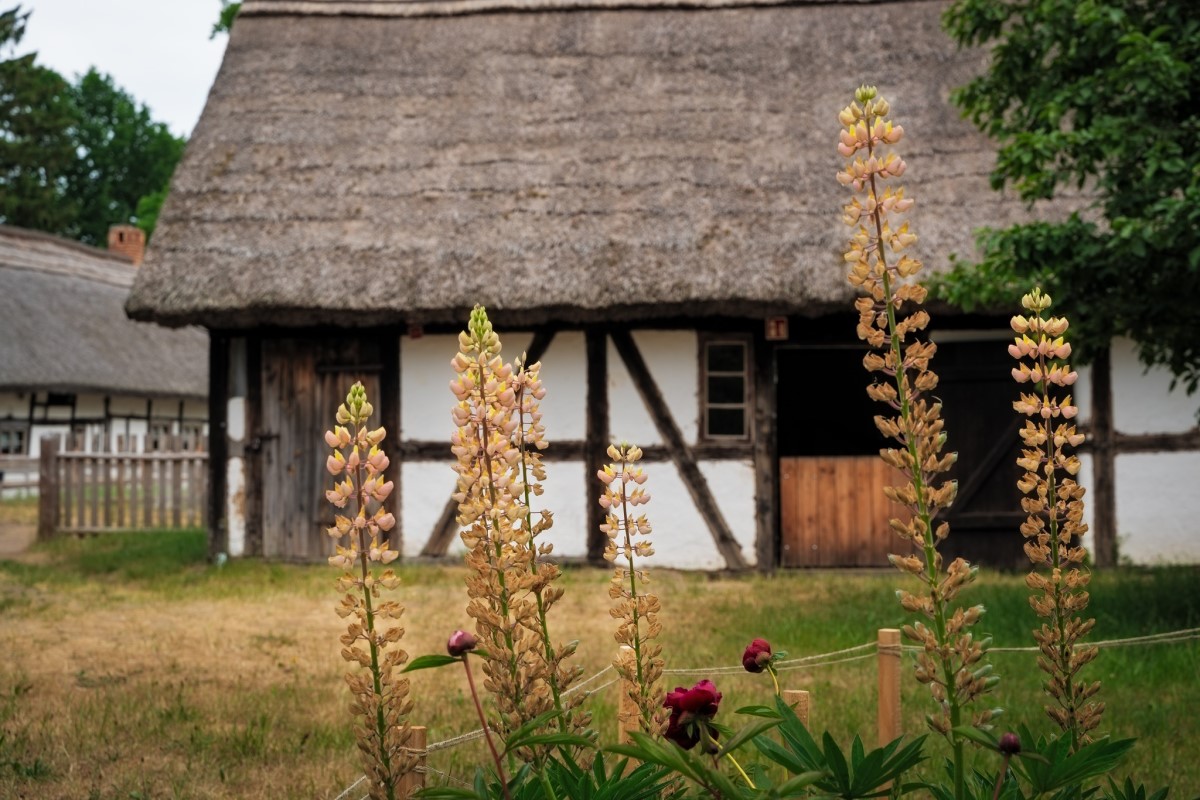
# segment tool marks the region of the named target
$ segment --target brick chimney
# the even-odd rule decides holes
[[[108,249],[129,259],[135,267],[140,265],[143,261],[145,246],[145,234],[141,229],[132,225],[122,224],[111,226],[108,233]]]

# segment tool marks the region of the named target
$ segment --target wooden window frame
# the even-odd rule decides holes
[[[750,334],[734,333],[702,332],[698,336],[699,388],[699,442],[737,443],[752,443],[755,437],[753,420],[755,404],[753,372],[754,366],[753,339]],[[742,346],[744,355],[742,376],[744,391],[742,403],[724,403],[710,404],[708,397],[708,347],[715,344],[723,345],[734,344]],[[710,407],[723,408],[741,408],[743,412],[743,433],[739,435],[710,433],[708,429]],[[737,375],[733,372],[718,372],[717,375]]]
[[[25,420],[9,419],[0,420],[0,431],[15,433],[19,435],[21,449],[16,451],[8,450],[0,450],[0,454],[15,456],[26,456],[29,452],[31,430],[31,426],[29,422]]]

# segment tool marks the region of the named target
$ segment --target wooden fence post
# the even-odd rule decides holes
[[[640,731],[640,724],[639,720],[641,712],[639,707],[631,696],[630,687],[625,680],[619,680],[617,684],[618,688],[618,744],[627,744],[631,742],[630,732]]]
[[[901,630],[886,628],[878,631],[877,649],[878,671],[878,725],[879,745],[883,746],[902,735],[901,716]]]
[[[60,488],[58,470],[59,439],[55,436],[44,436],[40,441],[39,476],[39,507],[37,537],[41,541],[51,538],[55,535],[58,525],[59,500]]]
[[[810,714],[811,710],[810,699],[810,693],[805,690],[783,690],[782,697],[785,703],[794,708],[796,714],[800,721],[806,728],[810,727]]]
[[[423,726],[411,726],[407,750],[417,756],[417,764],[414,770],[404,775],[397,787],[399,798],[409,798],[415,791],[425,788],[426,784],[427,749],[427,728]]]

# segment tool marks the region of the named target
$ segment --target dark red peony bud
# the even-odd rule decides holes
[[[760,637],[753,640],[743,653],[742,662],[744,668],[750,673],[761,673],[770,662],[773,655],[770,643]]]
[[[1021,744],[1019,736],[1012,732],[1006,732],[1000,737],[998,746],[1000,751],[1006,755],[1011,756],[1021,753]]]
[[[472,650],[477,646],[478,642],[477,638],[472,634],[466,631],[460,630],[456,630],[450,637],[447,643],[447,650],[450,656],[456,657],[460,657]]]

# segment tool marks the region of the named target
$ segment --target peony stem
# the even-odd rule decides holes
[[[495,746],[488,723],[480,702],[470,666],[468,656],[464,654],[462,660],[466,673],[471,694],[477,713],[481,723],[485,738],[492,755],[501,783],[506,800],[511,800],[507,779],[503,766],[502,760]]]
[[[772,664],[768,663],[767,665],[767,669],[773,681],[776,696],[781,696],[781,690],[776,671]]]
[[[731,753],[726,753],[726,758],[733,764],[748,786],[752,789],[758,789],[751,779]]]

